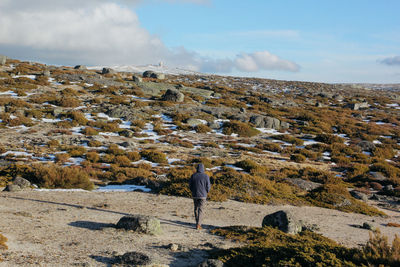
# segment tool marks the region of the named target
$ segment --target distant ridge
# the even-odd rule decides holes
[[[161,64],[155,65],[148,65],[140,66],[126,65],[104,66],[98,66],[88,67],[88,69],[91,69],[100,70],[104,67],[107,67],[119,72],[124,72],[143,73],[143,72],[148,70],[160,73],[168,74],[173,75],[207,75],[202,73],[190,70],[179,68],[169,67],[164,65],[160,63]]]

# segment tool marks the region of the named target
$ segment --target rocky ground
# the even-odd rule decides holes
[[[314,207],[302,207],[247,204],[234,201],[218,202],[208,202],[204,225],[204,229],[199,231],[194,229],[191,199],[136,192],[121,193],[117,192],[104,193],[84,192],[49,192],[27,191],[17,193],[0,192],[0,227],[2,234],[8,238],[8,250],[1,253],[5,259],[0,266],[111,266],[116,256],[132,251],[142,252],[150,256],[154,263],[176,266],[196,266],[207,257],[207,251],[213,248],[226,248],[239,245],[211,234],[209,230],[219,226],[242,225],[261,227],[263,216],[282,209],[290,210],[300,219],[309,224],[316,224],[319,233],[347,246],[358,246],[366,243],[369,237],[369,231],[359,227],[366,222],[380,228],[391,240],[395,234],[400,235],[400,228],[385,226],[389,222],[400,222],[400,212],[385,210],[390,216],[386,218],[361,215]],[[121,217],[128,214],[155,215],[161,222],[163,234],[156,236],[135,233],[123,230],[118,230],[113,227]],[[175,252],[170,247],[171,243],[179,246]]]

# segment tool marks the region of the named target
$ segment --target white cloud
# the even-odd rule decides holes
[[[235,69],[245,72],[253,72],[261,70],[273,70],[296,71],[300,68],[294,63],[280,58],[266,51],[251,53],[243,53],[232,59],[214,59],[201,57],[198,53],[188,50],[183,47],[173,48],[167,48],[160,38],[149,33],[146,29],[142,27],[136,14],[127,4],[134,5],[145,2],[141,0],[47,0],[0,0],[0,49],[1,53],[18,58],[38,59],[43,62],[74,65],[75,64],[100,65],[128,64],[137,65],[164,62],[168,65],[206,72],[230,72]],[[160,1],[201,4],[209,3],[209,0],[157,0]]]
[[[246,72],[256,72],[262,70],[283,70],[295,72],[301,68],[295,63],[287,60],[282,59],[277,56],[272,54],[267,51],[259,51],[261,52],[249,53],[243,53],[237,56],[235,60],[235,66],[238,70]]]
[[[381,60],[379,62],[383,64],[391,66],[396,65],[400,65],[400,56],[395,56],[393,57],[388,57]]]

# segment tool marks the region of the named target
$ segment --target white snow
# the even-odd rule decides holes
[[[99,192],[129,192],[137,190],[141,190],[145,192],[149,192],[152,190],[145,186],[135,185],[106,185],[108,186],[103,186],[98,188],[92,191]]]

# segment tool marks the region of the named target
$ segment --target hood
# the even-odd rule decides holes
[[[204,165],[201,163],[199,164],[198,164],[197,168],[197,172],[202,173],[206,172],[205,171]]]

